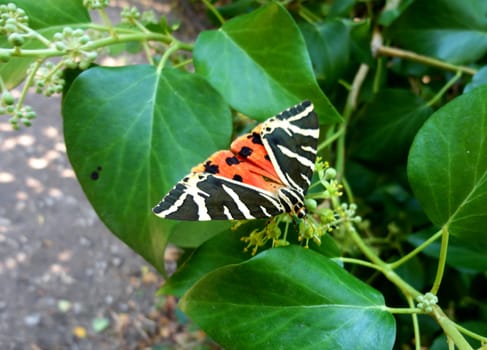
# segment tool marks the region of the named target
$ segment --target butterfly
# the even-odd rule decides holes
[[[306,217],[304,197],[310,185],[316,158],[319,133],[319,122],[311,101],[304,101],[268,119],[255,127],[250,133],[240,136],[231,143],[230,150],[222,150],[215,153],[202,163],[193,168],[191,172],[176,184],[162,200],[153,208],[153,212],[159,217],[171,219],[200,221],[213,220],[234,220],[268,218],[283,213],[289,213],[299,218]]]

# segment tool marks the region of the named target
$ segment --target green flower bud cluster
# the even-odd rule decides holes
[[[18,31],[18,24],[22,24],[27,25],[28,21],[28,17],[23,9],[19,8],[13,3],[8,3],[10,4],[4,5],[6,4],[0,5],[0,34],[16,32]]]
[[[142,14],[140,19],[143,24],[157,23],[157,19],[155,14],[154,11],[150,10],[148,11],[144,11]]]
[[[9,113],[13,112],[13,106],[15,102],[15,98],[9,93],[11,92],[6,91],[5,93],[4,91],[1,97],[1,103],[0,105],[4,110],[0,111],[3,112],[0,114],[5,114],[5,112]],[[7,109],[9,109],[10,110],[5,110]]]
[[[81,29],[73,29],[69,27],[64,28],[62,33],[56,33],[53,38],[53,46],[59,51],[64,53],[63,62],[68,68],[75,68],[79,66],[79,68],[84,69],[88,68],[91,63],[97,58],[97,52],[93,51],[88,51],[83,48],[92,43],[91,38]]]
[[[28,17],[23,9],[19,8],[13,3],[10,3],[6,5],[0,5],[0,34],[6,34],[9,42],[12,46],[16,47],[20,47],[25,43],[25,39],[28,35],[23,28],[27,25],[28,21]]]
[[[437,296],[429,292],[423,295],[419,295],[416,299],[418,308],[427,313],[431,313],[433,310],[433,306],[437,304],[438,300]]]
[[[320,164],[320,161],[317,165],[317,169],[321,184],[322,184],[325,189],[324,194],[325,198],[340,197],[342,194],[342,186],[336,179],[336,169],[329,167],[328,163]]]
[[[136,7],[124,7],[122,11],[121,12],[122,23],[125,23],[134,24],[136,20],[137,20],[141,17],[141,13],[139,11]]]
[[[83,2],[83,6],[91,10],[100,10],[105,8],[108,7],[109,3],[109,0],[84,0]]]
[[[33,85],[35,88],[36,93],[45,95],[49,97],[54,94],[62,93],[63,88],[65,81],[62,77],[62,70],[56,69],[53,63],[48,61],[41,67],[36,71],[34,80]],[[30,71],[27,72],[30,74]]]
[[[345,203],[341,203],[341,209],[343,212],[343,214],[347,219],[348,220],[352,222],[359,223],[363,220],[360,216],[356,215],[357,205],[354,203],[349,204]]]
[[[15,103],[15,98],[7,91],[2,94],[0,102],[0,115],[5,114],[9,114],[13,116],[9,120],[9,121],[14,129],[19,129],[20,125],[29,126],[31,125],[31,120],[36,117],[36,113],[32,109],[30,106],[23,106],[20,110],[16,110]]]

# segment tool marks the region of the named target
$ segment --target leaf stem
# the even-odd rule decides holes
[[[225,20],[218,11],[213,4],[212,4],[207,0],[201,0],[208,9],[217,19],[220,23],[222,26],[225,22]]]
[[[311,23],[311,24],[319,21],[320,19],[319,17],[314,14],[314,13],[304,6],[300,5],[299,8],[298,13],[306,22]]]
[[[391,269],[395,269],[408,261],[421,252],[428,246],[436,240],[442,236],[442,230],[440,230],[437,232],[432,236],[420,245],[406,255],[394,262],[389,264],[389,265]]]
[[[318,147],[318,152],[320,152],[331,144],[342,135],[345,131],[344,125],[342,124],[338,130],[333,134],[325,139]]]
[[[117,39],[110,37],[95,40],[89,44],[83,46],[82,50],[92,50],[108,46],[112,44],[124,42],[147,40],[154,40],[169,43],[175,39],[171,37],[163,34],[150,32],[151,33],[137,33],[133,34],[119,35]],[[44,58],[51,57],[62,56],[63,53],[53,48],[39,49],[22,49],[20,50],[0,48],[0,56],[5,57],[40,57]],[[190,51],[193,49],[193,45],[177,41],[179,49]]]
[[[363,266],[383,272],[383,270],[381,267],[381,266],[374,264],[364,260],[353,258],[343,257],[339,257],[334,259],[335,260],[342,261],[340,262],[354,264]]]
[[[17,23],[16,25],[23,30],[27,32],[27,33],[41,42],[46,46],[48,47],[50,45],[50,41],[38,32],[39,31],[33,30],[29,27],[21,23]]]
[[[45,76],[45,80],[47,81],[51,80],[51,79],[57,72],[63,68],[64,64],[65,63],[61,60],[50,70],[49,74]]]
[[[441,327],[444,331],[448,338],[450,338],[453,342],[458,348],[460,350],[472,350],[472,348],[462,335],[459,330],[457,325],[446,316],[442,310],[438,305],[433,305],[433,315]]]
[[[284,241],[287,241],[287,237],[289,228],[289,223],[287,220],[285,223],[285,228],[283,238]]]
[[[353,203],[355,202],[353,192],[346,178],[344,177],[341,182],[342,185],[346,194],[347,199],[349,203]]]
[[[475,75],[477,72],[477,70],[464,66],[455,65],[438,59],[427,56],[422,55],[409,51],[391,47],[385,46],[380,45],[375,47],[374,50],[378,55],[396,57],[402,58],[421,63],[427,65],[433,66],[441,69],[455,72],[459,71],[471,75]]]
[[[33,83],[36,73],[42,64],[43,60],[39,59],[32,64],[30,72],[23,87],[17,102],[16,109],[20,110],[21,106],[22,106],[29,89],[33,84]]]
[[[436,295],[438,292],[443,276],[446,264],[448,245],[449,235],[448,226],[444,225],[441,230],[441,236],[442,238],[439,258],[437,271],[433,285],[430,291],[432,294]]]
[[[422,313],[422,310],[418,308],[413,307],[409,308],[402,308],[386,307],[386,311],[387,311],[393,314],[410,314],[415,315],[419,313]]]
[[[346,222],[345,224],[347,232],[351,237],[354,242],[359,248],[366,257],[375,264],[378,265],[378,269],[383,273],[385,277],[395,285],[407,296],[415,297],[422,294],[406,282],[398,275],[393,271],[391,267],[378,256],[375,253],[362,239],[355,229],[352,223]]]
[[[366,77],[369,70],[369,66],[365,64],[361,64],[355,76],[350,90],[347,98],[343,113],[344,121],[340,127],[344,130],[339,136],[337,144],[337,153],[336,168],[339,179],[344,176],[345,166],[345,148],[346,132],[348,123],[350,119],[352,113],[355,109],[357,105],[357,98],[361,87]]]
[[[462,72],[458,70],[454,77],[451,78],[442,88],[426,105],[428,106],[432,106],[438,102],[441,98],[456,81],[462,76]]]
[[[106,9],[99,9],[98,12],[104,24],[105,24],[109,31],[111,36],[115,39],[117,39],[117,33],[114,29],[113,25],[108,15],[105,10]]]
[[[477,334],[457,324],[455,324],[455,327],[462,333],[466,335],[483,343],[487,343],[487,337],[484,337]]]
[[[166,63],[171,55],[178,50],[179,50],[179,47],[178,42],[173,42],[167,49],[162,56],[157,68],[157,74],[160,74]]]
[[[411,316],[413,325],[413,329],[415,340],[415,350],[421,350],[421,341],[419,325],[418,318],[418,313],[412,313]],[[415,308],[415,306],[414,299],[410,296],[406,296],[407,300],[410,307],[411,309]]]

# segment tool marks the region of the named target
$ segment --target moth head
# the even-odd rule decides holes
[[[305,206],[304,207],[303,203],[299,203],[295,205],[293,209],[294,210],[294,214],[300,219],[305,218],[307,214]]]

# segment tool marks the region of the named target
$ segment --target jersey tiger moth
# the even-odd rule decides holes
[[[258,125],[249,133],[238,137],[231,145],[230,150],[217,151],[205,161],[192,169],[191,173],[178,182],[162,200],[153,208],[153,212],[160,217],[169,219],[201,221],[212,220],[233,220],[267,218],[283,213],[289,213],[300,218],[307,216],[303,198],[310,184],[316,158],[319,129],[319,122],[311,101],[304,101],[270,118]]]

